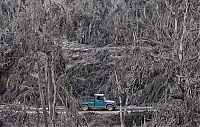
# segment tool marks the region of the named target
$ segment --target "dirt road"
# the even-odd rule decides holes
[[[13,111],[17,112],[20,111],[18,112],[25,111],[27,113],[33,114],[38,112],[36,111],[39,111],[39,113],[42,113],[42,108],[37,109],[36,107],[25,106],[21,105],[13,105],[9,104],[11,105],[0,105],[0,111]],[[135,112],[155,112],[156,110],[156,108],[152,107],[145,107],[133,106],[129,106],[127,107],[127,111],[128,113]],[[117,107],[115,111],[98,110],[81,111],[78,112],[81,114],[89,113],[102,114],[117,114],[121,111],[119,111],[119,107]],[[64,107],[62,106],[58,106],[57,108],[56,106],[56,111],[58,114],[65,113],[66,113],[66,111]],[[123,106],[122,110],[123,112],[125,108]]]

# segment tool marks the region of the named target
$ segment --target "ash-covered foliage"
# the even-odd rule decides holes
[[[200,58],[199,54],[200,46],[199,39],[200,35],[199,18],[199,0],[105,0],[64,0],[60,3],[43,1],[44,0],[0,0],[0,85],[1,99],[2,103],[12,103],[17,101],[27,105],[41,106],[41,95],[43,92],[44,104],[63,105],[71,112],[65,117],[77,116],[73,120],[78,126],[77,105],[77,101],[80,96],[90,95],[103,92],[111,99],[115,99],[119,105],[118,97],[122,96],[123,105],[132,104],[140,105],[157,104],[165,104],[166,107],[162,107],[157,116],[160,120],[155,118],[155,125],[162,126],[199,126],[199,108],[194,108],[199,105],[199,100]],[[174,109],[168,108],[166,105],[173,105]],[[185,117],[178,117],[183,113]]]

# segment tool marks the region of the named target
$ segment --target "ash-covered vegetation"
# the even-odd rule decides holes
[[[200,84],[200,4],[199,0],[64,0],[60,3],[49,0],[0,0],[0,80],[1,104],[14,104],[19,103],[23,105],[43,108],[43,114],[26,114],[22,109],[22,112],[5,111],[1,113],[1,120],[0,124],[7,126],[118,126],[147,126],[145,115],[137,114],[128,114],[125,112],[117,116],[101,117],[100,125],[98,122],[99,119],[91,114],[84,116],[78,114],[80,97],[91,95],[95,93],[105,93],[107,97],[116,101],[118,105],[124,106],[131,105],[152,105],[157,107],[158,111],[150,117],[152,123],[148,126],[163,127],[163,126],[172,127],[195,127],[200,126],[199,92]],[[58,115],[55,111],[55,106],[64,106],[67,112],[58,117]],[[12,118],[16,118],[18,122],[12,122]]]

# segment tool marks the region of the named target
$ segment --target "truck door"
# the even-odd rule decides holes
[[[95,101],[95,107],[98,108],[104,108],[105,107],[104,96],[96,96]]]

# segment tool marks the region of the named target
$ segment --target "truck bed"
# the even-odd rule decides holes
[[[89,96],[85,96],[80,98],[82,99],[80,100],[85,101],[94,101],[94,97]]]
[[[94,107],[94,97],[89,97],[91,96],[88,97],[87,95],[86,97],[82,97],[81,100],[81,104],[86,104],[90,107]]]

